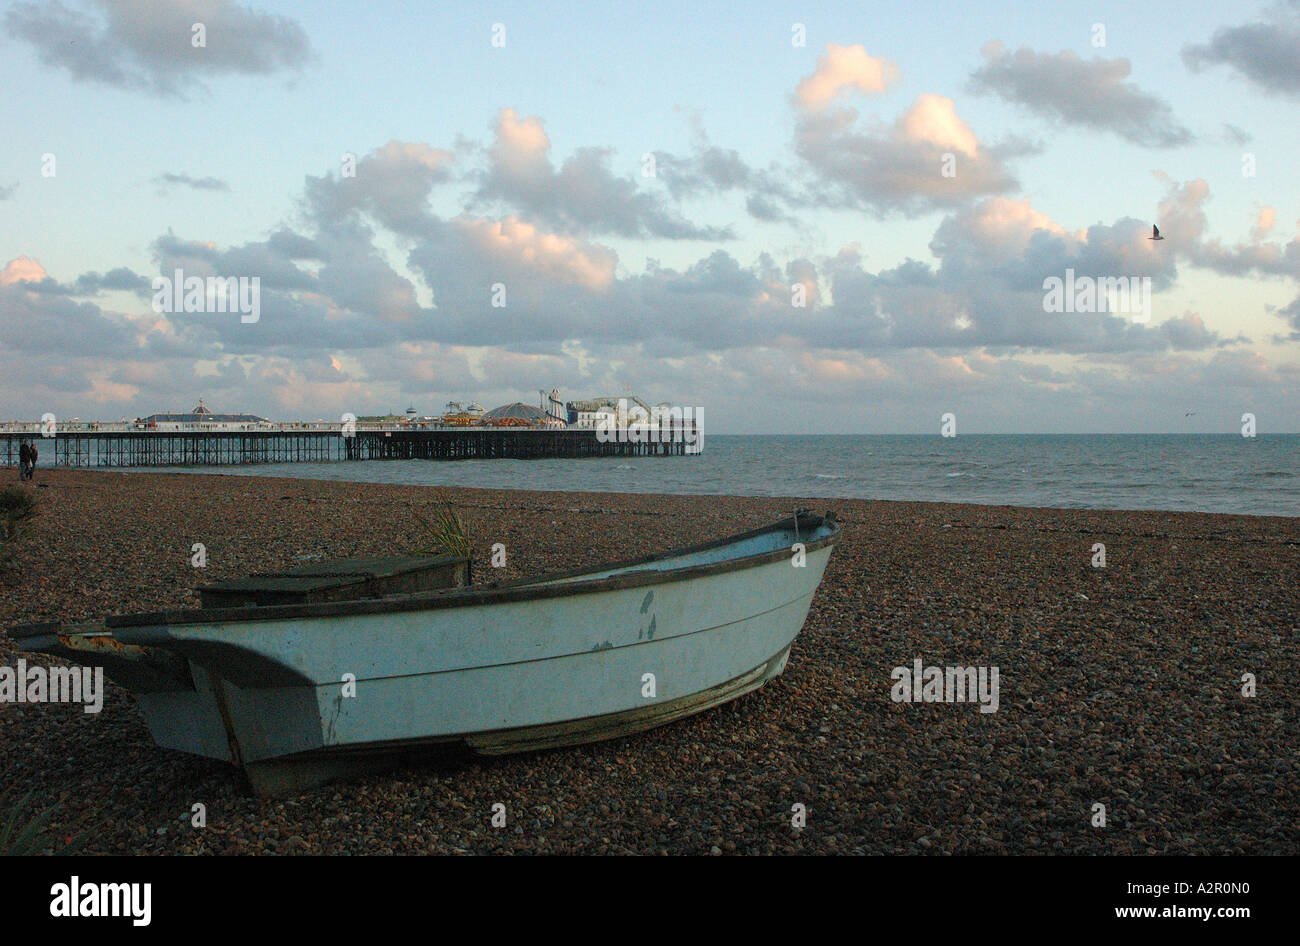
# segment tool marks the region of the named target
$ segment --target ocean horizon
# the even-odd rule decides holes
[[[188,472],[399,484],[529,490],[898,500],[1061,508],[1183,511],[1300,517],[1300,434],[1261,434],[1250,439],[1236,434],[965,434],[958,436],[819,434],[741,435],[705,435],[703,452],[697,456],[465,461],[390,460],[196,467],[136,468],[137,472]]]

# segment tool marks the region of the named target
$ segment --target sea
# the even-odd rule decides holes
[[[768,496],[820,499],[846,498],[1097,509],[1192,511],[1300,517],[1300,434],[1218,435],[962,435],[954,437],[901,435],[708,435],[699,455],[672,457],[457,461],[352,461],[185,468],[185,472],[307,478],[341,481],[559,491]]]

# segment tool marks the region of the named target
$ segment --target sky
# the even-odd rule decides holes
[[[289,421],[392,412],[440,413],[448,400],[537,403],[540,388],[569,399],[627,394],[694,407],[712,433],[935,433],[950,412],[960,433],[1236,433],[1251,412],[1261,433],[1300,431],[1300,121],[1300,0],[1238,5],[1195,3],[984,4],[956,12],[946,4],[565,5],[376,3],[355,10],[294,2],[52,0],[0,7],[0,420],[131,418],[195,405]],[[243,279],[245,296],[170,291],[184,280]]]

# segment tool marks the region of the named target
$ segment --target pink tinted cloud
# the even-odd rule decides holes
[[[854,89],[867,94],[881,94],[899,80],[900,74],[897,64],[885,58],[870,56],[862,45],[844,46],[830,43],[819,58],[816,70],[799,82],[795,92],[796,101],[804,108],[813,111],[822,111],[846,90]]]
[[[612,285],[617,260],[615,254],[607,248],[545,231],[512,215],[498,221],[483,218],[461,217],[455,221],[466,241],[484,256],[514,265],[562,282],[581,285],[596,291],[604,291]]]
[[[15,284],[19,282],[39,282],[47,277],[47,273],[39,262],[26,256],[20,256],[9,261],[0,272],[0,286],[6,286]]]

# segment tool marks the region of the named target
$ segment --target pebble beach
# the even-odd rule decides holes
[[[83,853],[100,854],[1187,854],[1300,854],[1300,519],[1171,512],[1088,511],[927,503],[463,489],[206,475],[39,470],[36,475],[39,510],[0,584],[0,629],[24,622],[102,618],[105,614],[197,607],[199,585],[321,558],[397,554],[425,544],[422,516],[448,500],[469,525],[476,582],[513,579],[663,551],[766,524],[802,506],[836,513],[844,531],[783,676],[730,704],[646,733],[593,745],[499,758],[462,755],[326,786],[286,799],[257,799],[230,765],[157,748],[126,690],[110,685],[99,715],[77,705],[0,703],[0,789],[7,804],[30,791],[36,811],[57,806],[42,836],[50,845],[87,830]],[[926,664],[999,667],[999,710],[982,714],[975,703],[904,703],[891,700],[891,670]],[[0,665],[50,663],[0,634]],[[507,568],[490,568],[491,545],[507,548]],[[206,546],[206,568],[191,566],[192,544]],[[190,825],[195,803],[206,807],[206,827]],[[496,803],[506,805],[506,827],[490,824]],[[1095,543],[1105,544],[1106,567],[1093,567]],[[1256,695],[1243,696],[1243,674],[1254,674]],[[791,826],[796,805],[807,811],[805,827]]]

